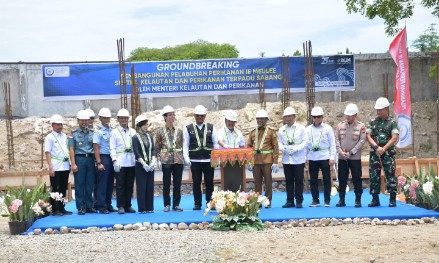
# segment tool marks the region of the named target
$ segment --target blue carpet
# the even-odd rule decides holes
[[[281,207],[285,203],[286,197],[286,192],[273,192],[272,209],[262,209],[259,215],[262,221],[280,221],[292,219],[345,218],[358,218],[401,219],[432,217],[439,218],[439,212],[432,211],[406,204],[398,200],[396,208],[388,208],[389,197],[384,195],[380,195],[381,207],[370,208],[366,206],[371,200],[371,196],[366,189],[363,194],[362,200],[363,208],[354,208],[355,195],[353,191],[348,192],[346,196],[347,207],[338,208],[334,206],[338,201],[338,195],[332,197],[331,203],[331,207],[308,207],[312,200],[311,194],[304,194],[304,208],[300,209],[292,208],[285,209]],[[75,207],[75,201],[71,202],[66,205],[66,209],[75,213],[73,215],[60,217],[50,216],[37,220],[31,227],[28,232],[32,231],[37,228],[44,230],[48,228],[58,229],[64,225],[70,228],[83,229],[91,226],[102,227],[111,227],[115,224],[144,223],[142,222],[159,223],[177,223],[181,222],[190,223],[199,223],[204,221],[211,222],[213,216],[217,212],[210,212],[208,216],[204,216],[204,206],[202,211],[193,211],[193,195],[183,195],[180,206],[184,209],[184,212],[163,212],[163,197],[159,196],[155,197],[154,202],[155,212],[148,214],[141,214],[137,213],[120,215],[116,213],[111,213],[106,215],[100,214],[89,214],[78,216]],[[137,211],[137,201],[133,199],[132,204]],[[321,203],[323,199],[323,193],[320,194]],[[115,208],[115,200],[113,200],[113,205]]]

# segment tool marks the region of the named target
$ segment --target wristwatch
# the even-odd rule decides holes
[[[98,165],[103,164],[100,162],[95,163]]]

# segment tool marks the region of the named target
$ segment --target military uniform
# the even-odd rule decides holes
[[[366,139],[366,130],[365,126],[362,122],[355,120],[350,124],[345,120],[337,125],[335,132],[336,149],[338,154],[338,165],[339,191],[340,200],[344,204],[347,182],[349,174],[349,170],[351,171],[352,179],[354,185],[354,189],[356,197],[356,206],[361,206],[361,196],[363,191],[362,186],[362,180],[361,151]],[[349,156],[347,159],[341,154],[348,152]]]
[[[77,165],[78,171],[74,173],[75,185],[75,195],[76,207],[80,212],[84,212],[87,210],[93,209],[93,198],[92,196],[95,178],[95,166],[93,144],[93,132],[87,128],[85,132],[80,128],[71,132],[68,138],[68,146],[74,150],[74,154],[71,159],[72,163]]]
[[[95,129],[93,137],[93,143],[98,145],[99,149],[99,154],[100,162],[104,167],[104,171],[97,170],[96,193],[95,199],[97,202],[97,209],[100,211],[109,210],[113,210],[111,203],[114,185],[114,169],[111,158],[110,153],[110,136],[112,129],[111,127],[107,128],[105,126],[101,125],[99,129]]]
[[[255,182],[255,191],[262,194],[262,183],[264,179],[265,185],[265,195],[269,200],[271,205],[272,195],[272,164],[278,164],[279,150],[277,135],[276,131],[272,128],[267,125],[256,128],[251,131],[247,143],[247,147],[254,148],[254,158],[253,175]]]
[[[162,127],[157,130],[155,147],[156,145],[157,159],[162,163],[163,181],[163,196],[164,206],[171,206],[170,193],[171,177],[173,182],[173,197],[172,208],[179,206],[181,198],[181,187],[182,175],[184,167],[183,150],[183,133],[181,129],[174,127],[170,128]]]
[[[391,196],[396,195],[397,189],[397,180],[395,174],[396,165],[395,158],[396,150],[393,144],[389,149],[382,154],[380,158],[376,153],[374,149],[371,150],[370,155],[370,163],[369,167],[370,179],[370,193],[373,195],[379,195],[381,183],[380,181],[381,169],[384,168],[387,184],[387,189]],[[392,137],[393,134],[399,134],[399,129],[396,122],[392,117],[380,118],[372,119],[369,123],[366,131],[380,148],[381,147],[385,146]]]

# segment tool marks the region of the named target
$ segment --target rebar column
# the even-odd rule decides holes
[[[303,43],[303,47],[305,60],[305,84],[306,94],[307,112],[307,116],[308,124],[312,123],[311,115],[311,111],[315,104],[315,87],[314,74],[312,54],[312,48],[311,41],[307,41]]]
[[[126,83],[127,85],[126,76],[125,63],[124,42],[124,38],[122,38],[118,40],[117,39],[118,58],[120,75],[119,73],[120,80],[120,84],[121,104],[121,108],[123,108],[127,109],[128,105],[127,100],[127,92]]]
[[[135,118],[141,114],[140,107],[140,101],[139,92],[136,79],[135,78],[135,69],[133,65],[131,68],[131,82],[132,86],[131,95],[131,104],[132,124],[133,129],[135,126]]]
[[[284,109],[290,105],[290,101],[291,97],[290,92],[290,84],[289,65],[289,57],[282,57],[281,60],[282,80],[282,108]]]
[[[9,170],[13,167],[15,167],[14,148],[13,138],[12,119],[12,109],[11,104],[10,87],[10,83],[8,82],[3,82],[3,90],[5,106],[6,128],[7,133],[8,155],[8,160]]]

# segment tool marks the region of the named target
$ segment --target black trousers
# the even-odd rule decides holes
[[[162,164],[163,180],[163,196],[164,206],[171,205],[170,198],[170,193],[171,177],[173,181],[173,200],[172,207],[179,206],[181,198],[181,186],[182,176],[184,165],[182,164]]]
[[[206,191],[206,202],[209,202],[211,198],[213,190],[214,168],[210,166],[210,162],[191,162],[191,170],[193,182],[193,187],[194,201],[195,205],[201,206],[202,202],[202,197],[201,184],[204,173],[204,180]]]
[[[303,203],[303,197],[304,175],[304,169],[305,163],[302,164],[283,164],[285,179],[286,181],[287,203],[294,203],[294,197],[298,203]]]
[[[127,208],[131,207],[131,199],[133,194],[133,190],[135,177],[135,167],[121,167],[120,171],[119,173],[115,173],[116,177],[116,191],[117,203],[117,207],[122,207]]]
[[[361,160],[349,160],[339,159],[338,166],[339,189],[339,194],[341,198],[345,197],[347,183],[349,174],[349,169],[352,176],[352,181],[354,185],[355,194],[358,195],[363,193],[362,184],[362,171]]]
[[[154,200],[154,171],[146,172],[142,165],[138,162],[136,162],[135,171],[136,178],[137,194],[138,210],[139,212],[152,211],[154,210],[153,202]]]
[[[51,192],[57,192],[63,195],[63,197],[67,199],[66,193],[68,185],[68,181],[70,170],[65,170],[67,171],[55,171],[54,175],[52,178],[50,175]],[[52,212],[58,212],[56,211],[62,212],[65,210],[64,207],[64,203],[61,201],[57,201],[51,198],[50,201],[52,208]]]
[[[318,176],[319,168],[322,172],[323,177],[324,193],[324,201],[326,202],[330,202],[331,184],[330,171],[329,160],[319,160],[315,161],[309,160],[309,168],[310,178],[311,192],[313,200],[316,201],[319,199]]]

